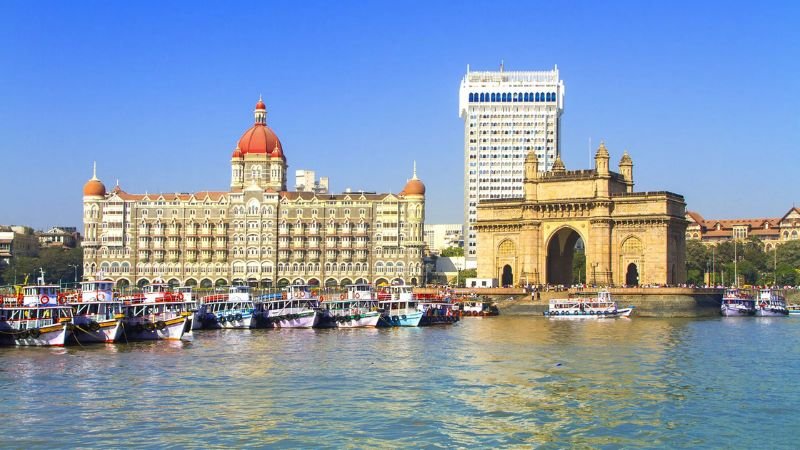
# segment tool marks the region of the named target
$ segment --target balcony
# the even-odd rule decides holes
[[[214,248],[217,249],[221,249],[223,250],[227,248],[226,242],[224,238],[217,238],[214,243]]]
[[[279,228],[278,232],[279,236],[288,236],[289,234],[289,229],[287,228]]]
[[[278,260],[284,262],[289,261],[289,252],[280,251],[278,256]]]
[[[151,234],[155,236],[163,236],[164,234],[164,229],[160,227],[154,227]]]
[[[278,248],[281,249],[289,249],[290,247],[290,243],[287,241],[279,241],[278,244]]]
[[[212,243],[209,241],[201,241],[199,245],[200,249],[207,250],[212,248]]]
[[[192,240],[189,240],[185,242],[185,248],[188,249],[196,249],[197,247],[196,241]]]
[[[317,227],[309,227],[307,230],[306,234],[309,235],[318,235],[319,233],[319,228]]]
[[[292,252],[292,260],[295,261],[304,261],[305,257],[305,252],[299,251],[296,251]]]
[[[188,227],[186,230],[186,235],[189,236],[194,236],[197,234],[195,228],[193,227]]]
[[[173,228],[169,228],[167,233],[169,237],[170,236],[179,236],[180,234],[180,229]]]

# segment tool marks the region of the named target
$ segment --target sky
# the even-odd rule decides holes
[[[800,2],[502,2],[209,2],[0,1],[0,193],[0,224],[26,224],[38,229],[59,225],[82,227],[82,188],[97,160],[98,176],[110,190],[118,182],[128,193],[226,190],[230,182],[230,156],[241,134],[252,125],[254,104],[262,94],[268,109],[268,123],[280,138],[289,164],[290,184],[295,169],[311,169],[330,178],[332,190],[357,189],[398,193],[411,175],[413,162],[427,187],[426,223],[459,223],[463,221],[463,123],[458,114],[458,88],[469,64],[472,70],[497,70],[502,60],[506,70],[550,70],[557,64],[566,89],[562,128],[562,157],[568,170],[589,168],[594,150],[602,139],[611,153],[613,168],[625,149],[633,156],[636,191],[671,191],[684,195],[689,209],[709,218],[780,217],[800,201],[798,153],[800,134]]]

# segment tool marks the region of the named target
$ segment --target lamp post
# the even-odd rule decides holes
[[[74,264],[69,264],[67,265],[73,268],[74,268],[74,283],[77,284],[77,271],[78,265]]]

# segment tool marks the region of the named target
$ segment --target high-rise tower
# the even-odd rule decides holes
[[[564,103],[564,82],[560,80],[557,66],[551,71],[504,71],[502,64],[499,71],[472,72],[467,67],[467,73],[461,81],[459,100],[459,114],[464,120],[464,191],[465,253],[468,263],[476,261],[477,235],[472,227],[477,219],[477,204],[484,199],[520,198],[524,195],[523,181],[525,157],[533,150],[537,158],[539,171],[549,171],[560,154],[560,120]]]

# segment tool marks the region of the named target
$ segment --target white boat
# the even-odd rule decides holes
[[[730,288],[725,290],[721,303],[720,310],[723,316],[733,317],[750,316],[755,315],[755,300],[751,292],[735,288]]]
[[[68,304],[73,310],[73,317],[72,322],[74,327],[71,339],[81,344],[89,342],[100,342],[111,343],[121,339],[124,314],[122,312],[122,302],[114,297],[113,289],[113,282],[107,281],[90,281],[81,283],[81,289],[73,296],[67,296]]]
[[[319,308],[319,300],[313,293],[309,285],[291,285],[286,287],[280,298],[270,298],[258,303],[256,314],[261,316],[268,325],[277,328],[311,328],[317,325],[320,317]]]
[[[368,328],[375,327],[382,316],[378,311],[377,300],[373,294],[372,287],[366,284],[347,285],[347,293],[340,295],[339,299],[324,300],[320,304],[321,317],[318,324],[319,327],[350,328]]]
[[[226,294],[218,294],[205,297],[202,302],[201,308],[196,315],[203,323],[203,328],[253,328],[256,324],[254,313],[254,304],[251,298],[249,286],[231,286]]]
[[[785,298],[781,290],[765,288],[760,290],[758,298],[755,307],[755,315],[759,317],[769,317],[786,316],[790,314],[786,304]]]
[[[394,285],[386,288],[378,294],[378,308],[382,313],[379,326],[390,326],[413,327],[419,326],[421,320],[423,316],[423,311],[418,308],[418,303],[413,294],[413,290],[412,286],[402,285]]]
[[[154,283],[143,287],[143,293],[124,300],[123,311],[125,316],[123,324],[123,340],[178,340],[191,335],[193,314],[192,303],[184,301],[183,293],[177,292],[173,293],[168,284],[160,283]]]
[[[595,319],[625,317],[629,317],[634,307],[618,309],[616,303],[612,300],[610,292],[603,290],[598,292],[596,297],[557,299],[550,300],[548,310],[544,315],[551,318],[582,318]]]
[[[490,303],[473,296],[474,297],[467,297],[456,300],[453,309],[462,317],[481,317],[496,316],[500,314],[496,304]]]
[[[796,317],[800,317],[800,304],[793,304],[787,306],[789,316]]]
[[[66,299],[64,295],[60,295],[58,286],[52,285],[25,286],[16,296],[3,298],[3,302],[0,306],[0,345],[41,346],[64,346],[71,333],[72,325],[72,309],[66,305]]]

